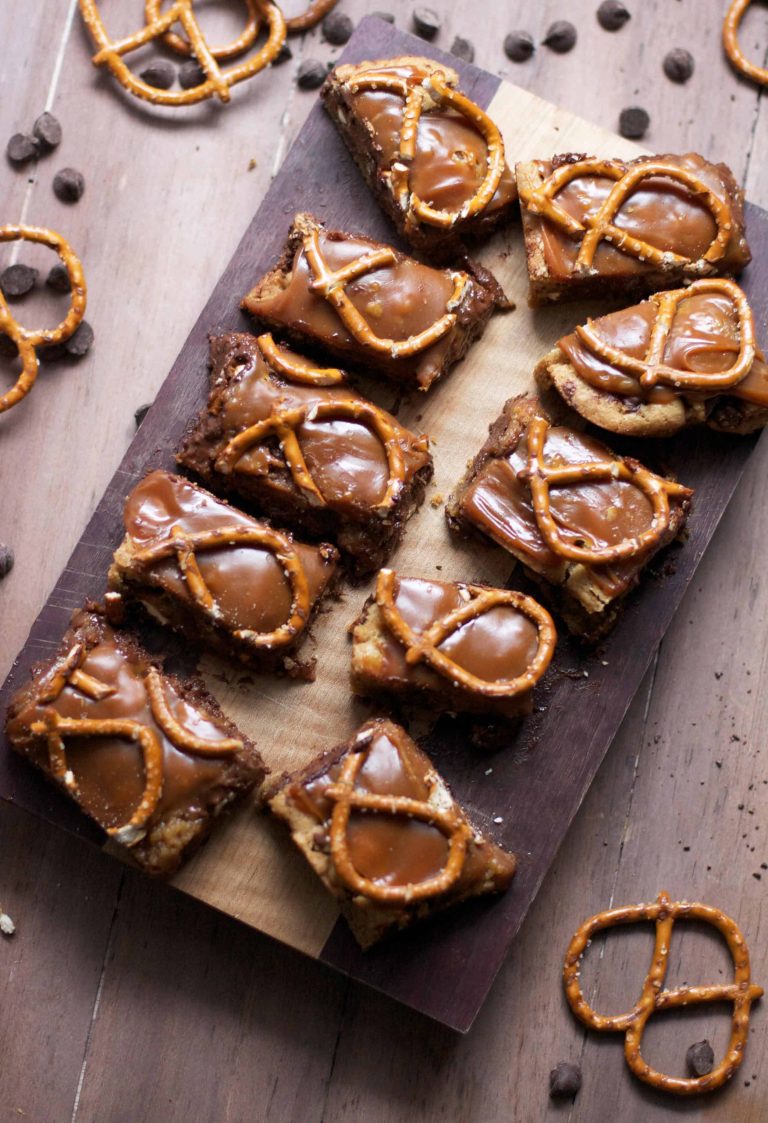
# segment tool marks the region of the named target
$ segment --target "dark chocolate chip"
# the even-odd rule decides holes
[[[643,107],[629,107],[622,110],[619,119],[619,130],[622,136],[629,139],[640,139],[646,134],[650,124],[650,116]]]
[[[322,23],[322,34],[326,41],[332,45],[339,46],[348,42],[354,30],[354,23],[348,15],[333,9],[325,18]]]
[[[522,62],[527,60],[533,55],[535,48],[533,37],[527,31],[513,31],[506,36],[504,42],[504,50],[508,58],[513,61],[518,62]]]
[[[167,59],[155,59],[142,69],[139,73],[139,77],[147,84],[155,88],[165,90],[170,89],[176,80],[177,72],[176,67]]]
[[[549,28],[542,43],[557,53],[567,53],[574,47],[577,39],[577,32],[575,27],[570,21],[560,20],[554,22]]]
[[[152,403],[145,403],[136,409],[134,413],[135,424],[137,428],[141,425]]]
[[[4,334],[0,334],[0,356],[13,359],[18,353],[18,349],[16,344],[11,338]]]
[[[187,59],[178,67],[178,77],[180,86],[186,90],[195,88],[203,84],[206,80],[206,76],[205,72],[198,62],[194,59]]]
[[[467,39],[460,36],[456,36],[450,49],[451,54],[464,61],[470,63],[474,62],[475,54],[475,50],[472,42]]]
[[[12,299],[20,298],[26,295],[34,288],[39,276],[38,270],[24,264],[18,263],[5,268],[0,275],[0,289],[5,297]]]
[[[68,271],[62,263],[57,263],[51,268],[46,279],[46,285],[54,291],[62,293],[69,293],[71,290],[71,283]]]
[[[569,1062],[561,1062],[550,1071],[549,1084],[549,1093],[551,1097],[574,1097],[581,1088],[582,1080],[582,1074],[580,1066]]]
[[[75,332],[64,344],[67,353],[73,357],[80,358],[86,355],[90,349],[94,341],[94,333],[92,327],[87,321],[83,320]]]
[[[603,28],[608,31],[618,31],[631,18],[630,13],[625,6],[620,0],[603,0],[597,11],[597,17],[598,21]]]
[[[320,60],[308,59],[301,62],[298,69],[296,81],[298,86],[302,89],[308,90],[315,89],[322,85],[328,73],[327,68]]]
[[[384,11],[375,11],[370,14],[391,24],[395,24],[395,17],[392,13]]]
[[[55,175],[53,182],[53,191],[61,201],[67,203],[75,203],[81,198],[85,190],[85,181],[82,173],[72,168],[64,168]]]
[[[672,81],[680,84],[684,83],[692,76],[695,66],[693,57],[689,51],[683,48],[674,48],[668,52],[663,61],[663,69],[666,76]]]
[[[6,149],[7,158],[12,164],[22,165],[36,159],[40,153],[39,143],[35,137],[28,134],[16,133],[9,140]]]
[[[46,110],[36,120],[33,127],[34,134],[44,151],[49,151],[55,148],[62,142],[62,128],[58,119]]]
[[[686,1053],[686,1065],[689,1072],[696,1077],[704,1076],[710,1073],[714,1066],[714,1051],[708,1040],[704,1039],[691,1045]]]
[[[13,567],[15,559],[12,549],[4,544],[0,544],[0,579],[6,577]]]
[[[57,343],[41,347],[37,350],[38,358],[42,364],[50,364],[65,359],[67,355],[66,345]]]
[[[287,42],[284,42],[281,46],[276,56],[273,61],[272,65],[277,66],[291,60],[293,56],[293,52]]]
[[[441,20],[437,13],[432,9],[424,7],[414,9],[412,16],[413,25],[417,35],[427,40],[433,40],[441,29]]]

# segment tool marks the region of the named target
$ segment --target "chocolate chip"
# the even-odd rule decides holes
[[[329,13],[322,22],[322,33],[327,42],[338,47],[348,42],[354,30],[354,23],[350,17],[344,13],[334,10]]]
[[[178,71],[178,77],[180,86],[186,90],[198,87],[204,83],[207,77],[204,70],[195,59],[189,59],[180,64]]]
[[[470,63],[474,62],[475,54],[475,50],[473,44],[467,39],[460,36],[456,36],[450,49],[451,54],[464,61]]]
[[[39,157],[40,149],[39,143],[35,137],[26,134],[16,133],[9,140],[6,149],[7,158],[12,164],[23,165]]]
[[[11,338],[4,334],[0,334],[0,356],[11,359],[16,357],[18,350],[17,346]]]
[[[273,61],[272,65],[277,66],[291,60],[293,56],[293,53],[286,41],[281,46],[276,56]]]
[[[424,7],[414,9],[412,16],[413,23],[416,34],[425,39],[430,40],[434,39],[440,30],[441,26],[441,21],[439,16],[434,10]]]
[[[395,17],[392,13],[384,11],[376,11],[370,14],[374,16],[391,24],[395,24]]]
[[[549,1095],[554,1098],[575,1096],[581,1088],[582,1080],[582,1074],[580,1066],[569,1062],[561,1062],[550,1071],[549,1084]]]
[[[630,13],[620,0],[603,0],[597,11],[597,17],[598,21],[603,28],[608,31],[615,31],[620,29],[631,18]]]
[[[690,52],[683,48],[674,48],[668,52],[663,61],[663,69],[666,76],[672,81],[680,84],[684,83],[692,76],[694,69],[694,59]]]
[[[622,136],[629,139],[641,139],[645,134],[650,124],[650,117],[646,110],[641,107],[629,107],[622,110],[619,119],[619,130]]]
[[[323,63],[318,60],[309,59],[301,62],[298,69],[296,81],[298,86],[302,89],[308,90],[315,89],[322,85],[328,73],[327,68]]]
[[[134,413],[135,424],[137,428],[141,425],[152,403],[145,403],[136,409]]]
[[[139,77],[147,84],[155,88],[165,90],[170,89],[176,79],[177,73],[176,68],[169,60],[157,59],[151,62],[139,72]]]
[[[62,128],[58,119],[46,110],[36,120],[33,127],[33,132],[44,151],[49,151],[55,148],[62,142]]]
[[[13,567],[15,559],[12,549],[4,544],[0,544],[0,579],[6,577]]]
[[[71,283],[68,271],[62,263],[56,263],[50,270],[46,279],[46,285],[54,291],[62,293],[69,293],[71,290]]]
[[[82,173],[72,168],[64,168],[55,175],[53,182],[53,190],[60,201],[67,203],[75,203],[81,198],[85,190],[85,181]]]
[[[549,28],[542,43],[557,53],[567,53],[574,47],[577,39],[577,32],[575,27],[570,21],[560,20],[554,22]]]
[[[0,275],[0,289],[5,297],[12,299],[17,299],[26,295],[34,288],[39,276],[38,270],[24,264],[18,263],[5,268]]]
[[[67,353],[72,356],[78,358],[85,356],[90,349],[94,341],[94,333],[92,328],[88,322],[83,320],[75,332],[69,339],[65,341],[64,346]]]
[[[39,360],[43,364],[50,364],[64,359],[67,355],[67,351],[64,344],[53,344],[41,347],[37,351]]]
[[[513,61],[518,62],[522,62],[527,60],[533,55],[535,48],[533,37],[527,31],[513,31],[506,36],[504,42],[504,50],[508,58]]]
[[[704,1039],[691,1045],[686,1053],[686,1065],[688,1070],[693,1076],[700,1077],[709,1074],[714,1066],[714,1052],[708,1040]]]

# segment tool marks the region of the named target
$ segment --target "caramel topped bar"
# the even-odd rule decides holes
[[[510,217],[518,196],[514,176],[506,163],[503,139],[494,122],[473,102],[458,91],[458,74],[452,69],[425,57],[405,57],[338,66],[329,74],[321,93],[326,108],[334,121],[373,193],[402,234],[415,248],[443,256],[462,250],[461,238],[487,234]]]
[[[476,832],[429,760],[400,726],[380,718],[365,723],[352,740],[322,755],[299,774],[285,778],[270,800],[271,811],[288,824],[295,842],[327,887],[337,898],[357,940],[364,947],[370,946],[389,930],[403,928],[418,919],[470,897],[506,890],[515,872],[516,859]]]
[[[312,619],[324,594],[334,585],[339,553],[327,543],[316,548],[296,541],[286,532],[256,521],[183,478],[157,470],[145,477],[127,498],[124,515],[126,536],[116,552],[109,576],[110,589],[140,603],[156,619],[213,648],[265,670],[281,670],[303,677],[312,676],[315,661],[302,665],[293,655],[306,636]]]
[[[505,548],[533,574],[558,589],[557,605],[571,630],[592,639],[606,632],[614,621],[619,601],[634,584],[650,558],[679,533],[686,519],[692,493],[680,485],[648,471],[636,461],[619,457],[603,444],[566,424],[558,424],[536,399],[522,397],[508,401],[501,416],[491,428],[489,438],[446,508],[449,523],[454,530],[479,532]]]
[[[558,341],[557,347],[542,360],[534,374],[544,390],[553,386],[568,404],[589,421],[611,431],[642,436],[666,436],[685,426],[708,421],[713,427],[747,433],[768,422],[768,368],[756,346],[753,316],[744,292],[731,280],[714,278],[694,282],[689,288],[657,294],[641,304],[592,320]]]
[[[355,693],[372,697],[390,695],[429,705],[431,709],[511,716],[532,712],[533,689],[548,667],[556,641],[555,626],[548,612],[530,597],[518,592],[471,584],[399,577],[387,569],[380,571],[375,590],[352,629],[352,686]]]
[[[751,258],[745,236],[743,194],[726,165],[710,163],[697,154],[649,156],[626,162],[571,155],[517,165],[516,171],[522,209],[532,303],[597,295],[639,294],[670,287],[701,277],[738,275]]]
[[[110,837],[129,849],[134,859],[150,873],[171,874],[208,834],[218,813],[264,778],[266,770],[256,748],[225,718],[199,678],[181,680],[160,672],[132,634],[112,629],[99,614],[84,610],[76,615],[55,660],[34,670],[31,681],[14,696],[8,712],[6,731],[13,748],[61,786]]]
[[[331,537],[352,559],[358,575],[380,567],[399,540],[409,517],[420,504],[433,469],[427,439],[402,427],[395,418],[353,391],[340,370],[318,367],[270,338],[235,333],[212,340],[212,383],[208,406],[184,442],[178,459],[217,491],[238,495],[279,522],[286,522],[313,537]]]
[[[294,220],[283,255],[275,268],[260,280],[241,304],[262,326],[282,332],[298,344],[314,347],[365,372],[376,371],[397,382],[426,390],[462,357],[473,340],[481,334],[496,304],[503,302],[503,294],[492,277],[482,270],[436,269],[420,263],[392,248],[359,235],[329,230],[310,215],[300,213]]]

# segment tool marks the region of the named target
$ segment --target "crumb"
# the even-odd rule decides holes
[[[247,168],[249,172],[253,170],[257,167],[257,162],[255,158],[251,158],[248,163]]]
[[[16,930],[15,925],[10,916],[9,916],[0,909],[0,933],[7,937],[13,936]]]
[[[444,501],[442,494],[438,493],[431,497],[430,503],[433,508],[441,506]]]

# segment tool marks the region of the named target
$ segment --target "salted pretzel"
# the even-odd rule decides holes
[[[395,359],[413,355],[431,346],[453,328],[457,318],[455,310],[461,302],[469,277],[459,272],[453,272],[454,290],[447,303],[447,312],[428,328],[399,342],[377,336],[346,294],[345,286],[367,273],[396,264],[397,256],[392,248],[382,247],[367,253],[335,271],[330,270],[321,252],[317,230],[313,230],[304,237],[304,252],[313,276],[310,286],[311,290],[325,298],[335,309],[347,330],[359,343],[375,351],[388,354]]]
[[[81,262],[67,241],[55,232],[44,228],[22,225],[5,225],[0,228],[0,243],[22,240],[48,246],[56,252],[67,270],[70,286],[70,308],[65,319],[54,329],[27,330],[14,317],[4,296],[0,290],[0,334],[9,337],[16,346],[22,363],[22,369],[14,386],[0,396],[0,413],[7,411],[25,397],[34,385],[39,369],[38,348],[63,343],[72,336],[82,321],[85,312],[87,288]]]
[[[257,343],[266,362],[275,372],[286,377],[292,382],[304,385],[326,387],[346,383],[346,377],[343,371],[337,368],[321,368],[316,366],[303,356],[290,352],[276,344],[270,332],[257,337]]]
[[[96,0],[78,0],[82,16],[98,49],[92,60],[95,66],[106,66],[128,92],[139,98],[156,105],[185,106],[216,96],[224,103],[230,102],[232,86],[253,76],[271,63],[280,51],[286,37],[286,23],[279,8],[270,0],[256,0],[256,6],[268,29],[268,39],[254,56],[230,68],[222,70],[207,43],[192,9],[194,0],[174,0],[165,13],[160,12],[138,32],[118,40],[112,40],[107,33]],[[156,40],[162,39],[175,24],[180,24],[193,54],[207,77],[202,83],[188,90],[176,91],[159,89],[148,84],[132,72],[124,60],[124,56]]]
[[[557,556],[591,565],[613,563],[643,554],[657,544],[668,530],[670,522],[670,497],[688,498],[693,494],[690,489],[652,473],[635,460],[628,458],[616,458],[555,466],[546,465],[544,458],[546,436],[551,424],[543,417],[534,417],[527,428],[528,462],[516,475],[530,486],[533,510],[538,528],[547,545]],[[626,481],[643,492],[651,503],[653,515],[649,528],[635,537],[626,539],[615,545],[593,549],[568,543],[561,534],[550,507],[550,490],[554,487],[578,486],[582,484],[607,482],[616,480]]]
[[[367,731],[359,740],[356,747],[344,760],[338,779],[323,789],[323,796],[334,803],[329,830],[330,850],[336,874],[349,889],[367,898],[387,904],[410,904],[442,895],[451,889],[461,876],[473,830],[453,804],[449,810],[432,803],[404,797],[360,792],[355,789],[355,782],[367,758],[373,734]],[[419,821],[434,827],[445,836],[449,844],[448,859],[440,873],[415,884],[389,885],[364,877],[355,867],[350,856],[347,832],[352,810]],[[437,785],[434,781],[430,794],[436,793]]]
[[[215,469],[223,473],[249,470],[237,467],[242,458],[253,446],[270,437],[276,437],[294,483],[303,493],[309,503],[315,506],[326,506],[326,501],[308,469],[301,447],[298,432],[304,423],[343,420],[358,421],[372,431],[380,441],[386,454],[388,466],[388,480],[384,497],[374,506],[374,510],[385,513],[394,505],[403,487],[405,476],[405,466],[402,448],[391,418],[381,409],[372,403],[359,399],[311,402],[277,412],[271,416],[248,427],[231,439],[216,459]]]
[[[286,25],[289,33],[297,33],[309,30],[316,26],[335,6],[338,0],[311,0],[304,12],[287,20]]]
[[[236,57],[249,49],[257,39],[262,22],[258,0],[242,0],[247,9],[247,21],[245,27],[239,36],[229,44],[221,47],[209,47],[210,54],[216,61],[226,61]],[[190,41],[183,36],[168,30],[163,37],[164,44],[179,54],[190,56],[193,52]],[[163,0],[145,0],[145,20],[147,24],[152,24],[162,16]]]
[[[656,304],[657,312],[646,353],[642,358],[635,358],[616,348],[601,339],[592,320],[576,328],[577,335],[598,357],[620,369],[628,371],[637,378],[643,387],[648,388],[661,384],[677,389],[704,392],[719,392],[738,384],[751,369],[756,353],[754,318],[746,296],[734,282],[724,278],[699,279],[686,288],[654,294],[650,299]],[[705,293],[725,296],[730,300],[738,320],[739,350],[734,363],[722,373],[684,372],[663,363],[665,350],[679,306],[688,298]]]
[[[133,554],[137,566],[150,568],[158,562],[175,556],[179,570],[192,600],[215,620],[221,615],[220,610],[204,580],[196,556],[198,552],[224,548],[255,547],[271,553],[283,571],[291,590],[291,604],[286,622],[270,632],[257,632],[252,629],[240,628],[234,630],[233,635],[255,647],[271,649],[290,644],[304,628],[309,618],[311,601],[306,573],[296,548],[287,534],[265,525],[256,527],[232,526],[188,534],[176,524],[167,537],[151,544]]]
[[[462,591],[466,590],[467,601],[435,622],[422,633],[413,632],[396,607],[396,575],[391,569],[380,570],[376,583],[375,600],[389,629],[404,646],[406,664],[413,665],[424,662],[457,685],[488,698],[508,698],[532,689],[546,671],[554,652],[557,637],[554,623],[549,613],[532,598],[515,591],[495,589],[469,584],[461,586]],[[439,650],[441,644],[469,621],[479,618],[498,606],[511,607],[535,623],[538,634],[537,650],[530,664],[522,674],[511,680],[489,681],[476,676]]]
[[[698,272],[705,272],[725,255],[732,231],[732,218],[729,205],[696,176],[684,168],[658,160],[651,160],[630,166],[617,161],[589,158],[558,166],[536,189],[521,185],[520,196],[529,211],[544,218],[572,237],[582,239],[572,271],[583,274],[594,271],[594,256],[601,241],[606,240],[618,250],[649,264],[662,267],[676,266],[694,266]],[[671,251],[662,250],[637,238],[614,223],[621,207],[642,182],[653,178],[665,178],[681,184],[708,208],[717,226],[717,234],[705,253],[696,261]],[[557,203],[556,195],[575,179],[583,176],[602,177],[615,180],[615,185],[595,214],[579,222]]]
[[[368,90],[384,90],[400,95],[405,101],[397,155],[389,173],[393,189],[409,225],[413,226],[418,221],[445,229],[484,210],[495,194],[505,168],[505,151],[500,131],[487,114],[468,98],[452,87],[444,72],[435,67],[416,69],[407,76],[372,74],[353,79],[348,85],[352,93]],[[472,124],[484,139],[487,147],[487,170],[476,192],[455,211],[433,208],[409,188],[409,168],[415,156],[419,123],[422,113],[432,108],[449,107]]]
[[[625,1032],[625,1058],[634,1076],[660,1090],[686,1095],[716,1090],[732,1077],[742,1062],[746,1045],[751,1004],[763,995],[763,988],[751,984],[749,954],[742,934],[735,922],[718,909],[700,903],[672,902],[664,891],[655,902],[612,909],[593,916],[577,930],[568,948],[564,964],[563,979],[567,999],[572,1011],[583,1024],[599,1032]],[[652,1068],[641,1056],[642,1038],[650,1017],[658,1011],[722,1001],[733,1004],[731,1037],[725,1057],[709,1074],[696,1078],[678,1078],[663,1074]],[[629,1013],[611,1016],[600,1015],[591,1008],[583,996],[580,980],[581,959],[589,943],[596,933],[611,927],[648,920],[656,925],[655,945],[652,962],[642,988],[640,999]],[[725,939],[734,965],[734,983],[694,987],[685,986],[670,990],[662,989],[667,969],[673,926],[678,919],[702,922],[715,927]]]
[[[728,9],[723,26],[723,41],[726,53],[735,68],[748,77],[763,85],[768,85],[768,69],[751,62],[746,57],[739,43],[739,28],[744,15],[752,0],[733,0]]]

